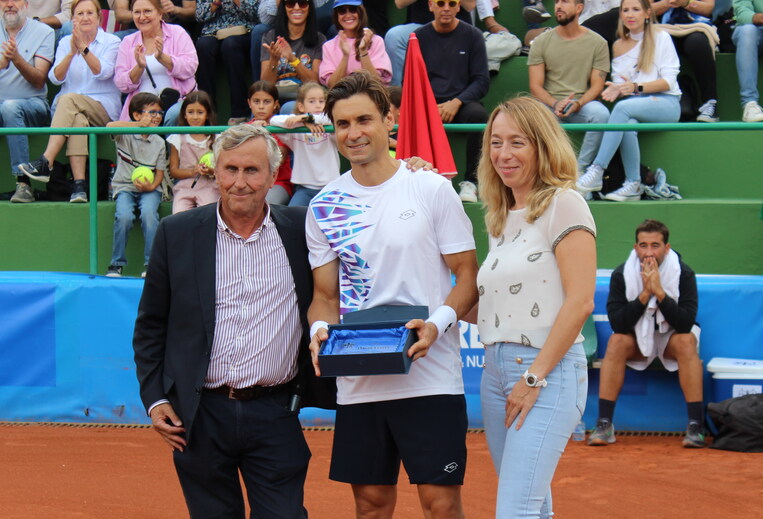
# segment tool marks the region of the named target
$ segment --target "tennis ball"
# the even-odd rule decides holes
[[[153,171],[149,168],[145,166],[139,166],[134,169],[131,178],[134,183],[136,180],[141,181],[145,181],[150,183],[154,181],[154,175]]]
[[[215,168],[214,167],[214,156],[212,152],[208,152],[199,158],[199,164],[205,165],[207,167],[211,169]]]

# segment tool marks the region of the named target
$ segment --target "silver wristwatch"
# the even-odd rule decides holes
[[[526,370],[522,376],[527,386],[532,387],[546,387],[548,382],[544,379],[541,379],[536,375]]]

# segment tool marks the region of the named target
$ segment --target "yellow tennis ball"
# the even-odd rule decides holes
[[[154,175],[153,171],[149,168],[145,166],[139,166],[134,169],[131,178],[132,182],[139,181],[144,181],[150,183],[154,181]]]
[[[212,170],[214,167],[214,156],[212,152],[209,152],[201,156],[198,163],[204,165]]]

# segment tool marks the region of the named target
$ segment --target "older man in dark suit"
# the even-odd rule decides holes
[[[245,509],[238,473],[242,474],[253,517],[302,518],[307,516],[303,503],[303,487],[310,455],[298,418],[299,404],[331,407],[336,389],[315,379],[308,368],[306,313],[313,292],[304,233],[305,209],[268,205],[264,198],[274,182],[281,155],[274,138],[263,129],[242,124],[221,134],[214,143],[215,172],[221,195],[220,202],[164,219],[157,231],[135,328],[134,347],[141,397],[156,430],[173,449],[176,469],[192,517],[244,517]]]

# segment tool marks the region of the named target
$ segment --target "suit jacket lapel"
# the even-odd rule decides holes
[[[214,337],[215,315],[215,303],[216,299],[215,288],[215,278],[217,219],[216,204],[210,204],[208,209],[201,211],[198,224],[193,234],[193,257],[189,259],[194,262],[195,266],[203,322],[207,333],[207,337],[210,348]]]

